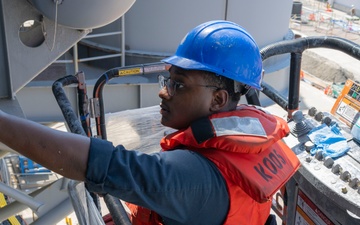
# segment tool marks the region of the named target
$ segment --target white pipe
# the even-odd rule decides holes
[[[38,202],[28,195],[18,190],[12,188],[8,186],[1,182],[0,183],[0,192],[1,192],[10,197],[26,205],[32,209],[36,211],[44,204],[39,202]]]
[[[59,222],[72,212],[73,212],[73,208],[71,202],[69,198],[66,198],[66,199],[51,210],[45,214],[40,217],[32,223],[29,225],[44,225],[55,224]]]
[[[121,34],[122,32],[123,31],[119,31],[115,32],[110,32],[97,34],[93,34],[85,36],[83,39],[95,38],[100,37],[115,35]]]
[[[3,221],[14,215],[18,214],[23,211],[29,208],[25,205],[19,202],[12,202],[11,204],[4,206],[6,207],[0,208],[0,221]]]

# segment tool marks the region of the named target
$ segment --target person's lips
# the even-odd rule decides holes
[[[169,107],[163,103],[160,103],[160,109],[161,107],[160,112],[161,114],[168,113],[170,112]]]

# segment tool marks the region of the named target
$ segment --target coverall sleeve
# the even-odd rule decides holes
[[[165,221],[169,221],[169,224],[221,224],[227,213],[229,201],[225,182],[215,165],[200,155],[191,151],[185,150],[178,150],[148,154],[141,153],[140,151],[130,151],[121,146],[114,147],[111,142],[103,140],[92,138],[90,148],[86,177],[87,186],[90,191],[104,194],[108,193],[121,199],[153,210],[161,215]]]

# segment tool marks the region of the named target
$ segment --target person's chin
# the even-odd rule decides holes
[[[164,126],[174,129],[178,130],[176,129],[178,128],[175,128],[173,123],[171,123],[171,121],[167,118],[163,116],[160,121],[160,123]]]
[[[162,116],[160,122],[163,126],[168,126],[168,122],[166,118],[167,117]]]

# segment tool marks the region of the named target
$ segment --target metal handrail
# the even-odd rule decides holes
[[[16,189],[12,188],[1,182],[0,183],[0,192],[6,195],[11,197],[16,200],[24,204],[29,207],[35,211],[38,211],[39,208],[44,205],[43,203],[36,200],[32,197],[25,193]]]
[[[262,92],[285,110],[288,111],[288,118],[292,118],[292,112],[298,109],[299,105],[300,77],[302,54],[304,50],[315,48],[328,48],[341,51],[355,58],[360,60],[360,45],[346,39],[333,36],[316,36],[312,37],[304,37],[292,40],[282,41],[266,46],[260,50],[263,61],[273,56],[283,54],[290,53],[290,66],[289,89],[288,96],[284,96],[279,92],[264,81],[262,83]]]
[[[114,54],[109,54],[101,56],[91,57],[87,57],[80,59],[78,57],[78,43],[76,43],[73,47],[73,59],[71,60],[57,60],[53,63],[73,63],[74,65],[75,74],[79,71],[79,67],[78,63],[92,61],[103,59],[119,57],[121,57],[121,67],[125,67],[125,59],[124,55],[125,49],[125,33],[124,29],[125,25],[125,16],[124,14],[121,18],[121,25],[122,31],[108,32],[98,34],[94,34],[85,36],[83,39],[88,39],[101,37],[117,35],[121,35],[121,40],[120,53]]]

